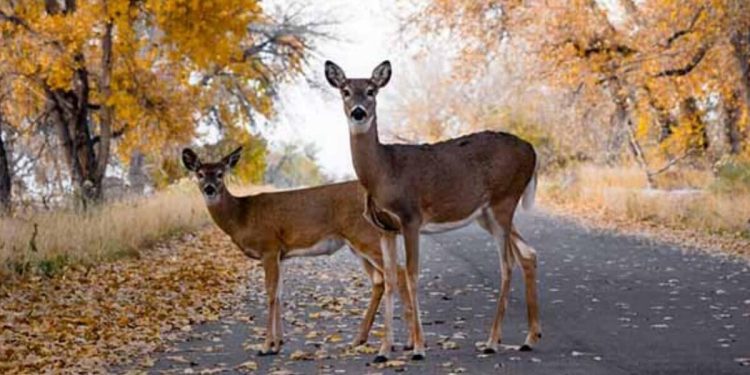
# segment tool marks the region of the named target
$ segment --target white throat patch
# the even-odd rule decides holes
[[[367,132],[371,126],[373,118],[373,115],[364,122],[359,123],[352,120],[351,117],[348,117],[348,121],[350,134],[361,134]]]

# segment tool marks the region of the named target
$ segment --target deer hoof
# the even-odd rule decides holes
[[[354,348],[366,344],[367,340],[364,340],[358,339],[353,341],[349,344],[350,348]]]
[[[485,347],[482,351],[483,354],[495,354],[497,352],[495,348],[489,347]]]
[[[374,358],[373,363],[384,363],[388,360],[386,356],[382,355],[378,355]]]
[[[425,359],[426,358],[424,354],[422,353],[415,353],[411,355],[411,360],[416,361],[421,361]]]
[[[261,357],[266,356],[276,355],[280,352],[278,350],[274,350],[271,349],[267,350],[262,350],[258,351],[257,355]]]
[[[409,351],[413,350],[414,346],[412,345],[404,345],[403,350],[405,351]]]
[[[523,352],[527,352],[532,351],[532,347],[526,344],[522,344],[524,345],[520,346],[519,351]]]

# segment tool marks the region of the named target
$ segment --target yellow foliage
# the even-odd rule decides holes
[[[188,143],[194,135],[195,125],[203,120],[209,106],[218,113],[222,123],[237,141],[257,142],[247,131],[253,113],[269,116],[273,114],[273,104],[267,75],[270,68],[255,55],[244,56],[246,49],[261,42],[249,31],[249,26],[267,22],[259,0],[149,0],[142,2],[126,0],[99,0],[77,1],[75,10],[53,11],[45,8],[45,0],[32,0],[0,4],[0,11],[22,22],[0,21],[0,76],[11,77],[11,95],[13,110],[8,118],[18,125],[43,114],[52,91],[64,92],[75,89],[76,71],[83,71],[87,76],[91,104],[112,108],[113,118],[112,130],[124,134],[114,145],[116,153],[125,161],[135,149],[147,154],[160,154],[164,149]],[[287,58],[292,71],[300,68],[304,46],[291,35],[278,41],[292,51]],[[113,25],[111,72],[102,64],[104,31],[108,22]],[[242,173],[247,179],[257,180],[264,153],[255,150],[248,157],[262,159],[251,161],[252,167]],[[93,110],[91,132],[97,134],[101,111]],[[104,92],[101,86],[106,72],[110,74],[110,89]],[[236,91],[242,92],[242,103],[238,103]]]
[[[750,46],[736,47],[730,42],[736,35],[747,37],[750,26],[750,3],[746,1],[726,0],[697,0],[683,1],[669,0],[630,2],[633,8],[614,13],[607,9],[612,2],[581,0],[561,0],[552,6],[542,1],[535,2],[476,0],[432,0],[412,18],[424,32],[439,35],[447,31],[458,38],[462,51],[458,58],[459,65],[471,65],[476,73],[489,64],[476,64],[477,55],[483,56],[486,62],[507,51],[501,48],[501,42],[508,40],[508,45],[520,45],[522,51],[531,51],[542,62],[537,70],[530,69],[529,82],[536,82],[541,78],[552,87],[574,91],[579,111],[584,113],[606,101],[627,107],[637,140],[653,145],[659,144],[663,117],[655,115],[654,110],[669,114],[688,100],[704,103],[714,100],[717,93],[723,104],[735,106],[741,113],[739,128],[748,133],[748,97],[729,103],[740,92],[750,90],[742,71],[741,48],[750,55]],[[705,146],[705,125],[699,117],[680,119],[668,141],[653,149],[672,155],[691,147]],[[480,73],[470,78],[482,77]]]

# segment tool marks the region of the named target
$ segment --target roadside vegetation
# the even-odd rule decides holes
[[[233,174],[234,184],[243,186],[286,181],[292,184],[316,183],[325,179],[314,159],[313,149],[306,153],[293,148],[270,147],[260,126],[272,120],[278,108],[278,87],[294,79],[305,80],[311,71],[307,61],[318,40],[329,38],[325,17],[314,16],[304,4],[293,2],[284,7],[267,6],[255,0],[225,0],[208,2],[111,0],[105,1],[0,1],[0,112],[0,278],[11,276],[55,276],[70,268],[89,267],[121,257],[136,257],[159,241],[197,230],[209,221],[202,199],[178,160],[182,146],[191,145],[207,159],[215,160],[241,143],[244,147],[243,157]]]
[[[71,210],[41,211],[31,211],[0,219],[0,268],[5,275],[40,274],[50,276],[70,266],[92,266],[104,261],[135,256],[159,241],[184,232],[193,232],[207,223],[209,219],[205,211],[203,200],[195,186],[186,180],[148,197],[140,197],[96,207],[83,214]]]
[[[556,211],[597,218],[596,222],[617,221],[686,232],[695,237],[719,237],[738,241],[736,248],[747,247],[750,227],[750,5],[740,0],[702,1],[563,1],[551,8],[544,2],[488,1],[427,1],[405,17],[405,31],[424,44],[411,71],[401,72],[405,78],[396,81],[388,120],[392,141],[431,142],[485,129],[508,131],[534,143],[541,160],[541,202]]]
[[[677,169],[656,179],[657,188],[650,188],[642,172],[636,167],[605,167],[586,164],[555,173],[549,173],[544,176],[539,189],[543,205],[563,213],[583,215],[595,215],[598,219],[635,222],[658,228],[692,232],[696,235],[713,235],[747,242],[750,238],[750,167],[743,165],[726,166],[716,173],[704,170],[686,169]]]

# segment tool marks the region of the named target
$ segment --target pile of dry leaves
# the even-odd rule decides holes
[[[105,372],[111,366],[125,363],[132,358],[160,347],[169,332],[189,331],[191,324],[217,319],[224,308],[236,302],[236,288],[246,280],[249,269],[255,265],[246,259],[222,233],[214,228],[196,235],[187,235],[143,252],[139,259],[124,260],[87,269],[72,269],[54,278],[35,278],[2,282],[0,286],[0,373],[32,373],[65,371],[80,372]]]

